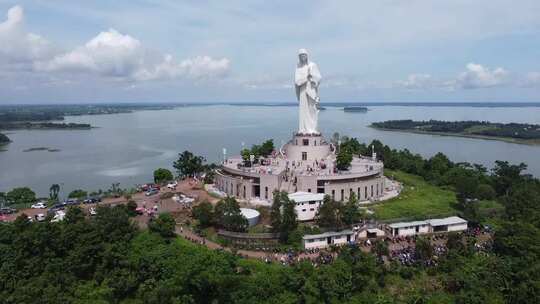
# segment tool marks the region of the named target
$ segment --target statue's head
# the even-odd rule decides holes
[[[308,62],[308,54],[307,50],[303,48],[298,51],[299,61],[302,64],[307,64]]]

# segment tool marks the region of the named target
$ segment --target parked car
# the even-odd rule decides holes
[[[84,200],[83,203],[86,204],[93,204],[101,202],[101,197],[96,196],[94,197],[90,197]]]
[[[177,181],[173,181],[171,182],[167,185],[167,189],[168,188],[172,190],[176,189],[176,188],[178,184],[178,182]]]
[[[160,190],[160,186],[159,185],[150,183],[151,184],[145,184],[140,186],[140,190],[144,192],[146,192],[150,190],[151,189],[155,189]]]
[[[93,216],[97,215],[97,212],[95,208],[93,207],[91,207],[89,211],[89,213],[92,217]]]
[[[2,207],[4,208],[0,208],[0,215],[16,213],[17,211],[16,209],[9,207]]]
[[[79,199],[75,198],[69,198],[69,199],[65,201],[65,205],[70,206],[79,205],[80,203]]]
[[[64,203],[59,203],[50,207],[48,211],[49,214],[53,214],[60,210],[64,210],[66,206],[66,204]]]
[[[46,203],[44,202],[38,202],[32,205],[31,206],[32,209],[46,209],[47,207]]]
[[[139,207],[135,209],[135,212],[139,215],[143,215],[145,210],[145,208],[141,207]]]
[[[159,189],[153,188],[149,189],[145,194],[147,196],[149,196],[154,195],[159,193]]]

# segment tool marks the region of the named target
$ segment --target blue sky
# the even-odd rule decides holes
[[[292,79],[298,48],[307,48],[322,72],[321,97],[323,102],[429,101],[434,102],[540,102],[540,1],[464,0],[430,1],[413,0],[345,1],[105,1],[8,1],[0,0],[0,104],[37,103],[131,102],[290,102],[295,100]]]

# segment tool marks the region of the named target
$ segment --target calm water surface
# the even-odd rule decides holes
[[[226,148],[229,154],[237,154],[245,142],[246,147],[272,137],[277,146],[290,138],[293,130],[297,129],[297,107],[232,106],[217,105],[215,106],[187,107],[160,111],[141,111],[125,114],[67,117],[65,121],[90,123],[98,128],[90,130],[11,131],[7,133],[13,141],[0,152],[0,192],[19,186],[29,186],[41,195],[47,195],[50,185],[56,183],[61,184],[64,194],[76,188],[92,190],[109,188],[112,182],[120,182],[123,188],[151,181],[153,170],[159,167],[172,168],[172,163],[180,151],[187,150],[204,156],[210,161],[219,161],[222,157],[222,148]],[[379,131],[366,127],[372,122],[392,119],[485,120],[496,122],[519,122],[540,124],[540,108],[499,108],[380,106],[371,108],[368,113],[344,113],[341,108],[330,108],[320,113],[319,128],[328,137],[334,132],[357,138],[365,142],[377,139],[394,148],[406,148],[427,157],[440,151],[449,156],[452,161],[464,161],[483,164],[490,167],[495,160],[507,160],[513,163],[526,162],[530,173],[540,177],[540,146],[530,146],[487,140]],[[37,151],[22,152],[31,147],[47,147],[61,150],[58,152]]]

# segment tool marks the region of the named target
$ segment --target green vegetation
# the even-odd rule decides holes
[[[287,191],[274,191],[273,196],[274,197],[273,202],[271,209],[271,213],[272,231],[275,233],[279,233],[279,238],[280,242],[285,243],[290,243],[291,233],[296,229],[298,225],[297,220],[297,215],[295,209],[296,203],[289,199]]]
[[[188,151],[184,151],[178,155],[178,159],[173,163],[173,167],[177,170],[178,175],[181,177],[192,177],[202,172],[205,168],[203,164],[205,162],[205,158],[201,156],[195,156],[192,152]]]
[[[354,112],[365,113],[369,110],[368,109],[367,107],[357,106],[347,106],[343,108],[344,112]]]
[[[159,168],[155,170],[153,174],[154,178],[154,182],[159,184],[162,183],[173,180],[174,178],[172,173],[170,170],[162,168]]]
[[[165,214],[160,224],[156,219],[149,230],[142,231],[133,226],[125,206],[107,207],[101,206],[95,217],[85,218],[79,209],[71,208],[63,223],[29,223],[23,216],[13,223],[0,225],[0,294],[3,303],[207,303],[502,303],[533,303],[538,301],[537,288],[531,285],[538,276],[532,271],[516,273],[510,261],[496,255],[481,255],[457,248],[439,262],[439,266],[427,269],[421,266],[406,267],[397,264],[383,265],[378,262],[375,255],[365,253],[354,247],[343,247],[334,263],[317,267],[305,262],[288,267],[239,258],[227,252],[211,250],[171,236],[171,222]],[[424,243],[420,252],[427,256],[431,248]],[[532,275],[523,283],[513,276]],[[378,254],[385,255],[386,249],[376,245]]]
[[[192,213],[193,217],[198,221],[198,224],[199,228],[204,228],[202,229],[209,227],[214,223],[214,219],[213,206],[210,202],[206,201],[204,201],[194,207],[193,206]]]
[[[75,104],[73,105],[24,105],[0,106],[0,121],[5,122],[22,122],[39,121],[64,120],[64,116],[92,115],[126,113],[132,112],[138,110],[154,110],[171,109],[175,105],[153,104]]]
[[[174,218],[168,213],[162,213],[155,219],[153,218],[149,221],[148,226],[149,231],[159,234],[162,237],[168,239],[175,237],[175,228],[176,224]]]
[[[274,146],[273,139],[269,139],[264,142],[260,145],[254,145],[249,149],[245,149],[241,150],[240,155],[241,153],[244,163],[244,165],[249,166],[250,164],[250,155],[254,155],[254,162],[257,163],[261,157],[266,157],[270,155],[274,150]]]
[[[15,205],[23,207],[27,207],[28,206],[36,201],[36,194],[30,188],[26,187],[21,187],[19,188],[15,188],[5,194],[6,202],[9,205]]]
[[[345,149],[340,149],[336,157],[336,165],[339,170],[346,170],[350,167],[353,157],[353,152],[348,149],[343,148]]]
[[[332,230],[339,230],[359,222],[363,216],[358,206],[358,201],[355,194],[353,192],[350,196],[348,201],[344,203],[333,200],[329,195],[325,196],[322,204],[319,208],[316,218],[316,222],[320,227]]]
[[[193,217],[198,221],[198,228],[202,229],[214,226],[228,231],[241,232],[245,232],[248,226],[247,220],[241,213],[239,203],[232,197],[227,197],[218,202],[215,207],[210,203],[205,201],[193,208]]]
[[[248,226],[248,222],[246,218],[241,214],[240,207],[238,203],[235,199],[231,197],[227,197],[227,198],[220,200],[216,205],[214,209],[214,217],[216,224],[218,227],[228,231],[240,232],[244,232]]]
[[[83,189],[77,189],[72,191],[71,191],[68,196],[68,198],[76,198],[81,199],[86,198],[88,194],[87,191],[81,190]]]
[[[58,197],[60,190],[60,185],[58,184],[52,184],[50,188],[49,189],[49,198],[50,200],[55,202],[58,201]]]
[[[421,219],[432,218],[436,216],[452,215],[458,213],[454,207],[456,204],[456,196],[453,191],[441,189],[441,188],[428,183],[421,177],[398,171],[387,170],[384,171],[386,176],[393,178],[402,183],[404,188],[399,196],[379,204],[373,206],[376,218],[382,220],[405,218],[412,219]]]
[[[540,125],[516,123],[493,123],[485,121],[453,121],[455,122],[433,120],[425,121],[401,120],[389,120],[391,121],[378,122],[372,123],[371,127],[388,130],[395,130],[441,134],[468,136],[471,137],[483,137],[497,139],[514,139],[529,143],[538,143],[540,140]]]

